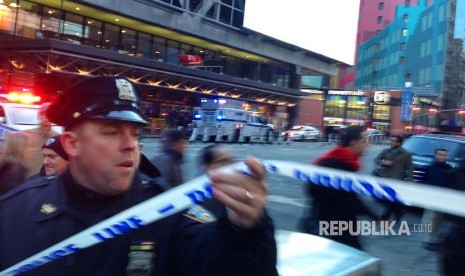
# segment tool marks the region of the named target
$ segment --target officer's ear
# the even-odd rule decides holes
[[[67,131],[65,131],[61,136],[61,141],[63,148],[69,157],[74,157],[78,155],[78,149],[77,136],[75,132]]]

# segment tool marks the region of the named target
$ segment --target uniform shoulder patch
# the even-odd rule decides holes
[[[216,221],[216,217],[209,211],[202,207],[198,205],[194,205],[186,211],[183,215],[184,216],[188,218],[201,223],[205,223],[209,222]]]

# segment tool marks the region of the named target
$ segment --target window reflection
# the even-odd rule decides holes
[[[148,58],[179,65],[178,57],[179,53],[193,54],[202,56],[202,66],[191,70],[204,70],[271,84],[284,87],[290,87],[290,73],[292,69],[291,64],[270,60],[250,60],[229,55],[228,51],[217,51],[206,49],[156,36],[95,19],[70,12],[63,11],[24,0],[20,0],[18,7],[14,7],[0,3],[0,32],[32,39],[59,39],[73,43],[114,51],[123,54],[132,55],[143,58]],[[223,1],[214,1],[213,10],[218,10],[213,15],[213,19],[219,22],[235,25],[243,15],[244,0],[227,0]],[[178,5],[172,0],[167,0],[170,5]]]

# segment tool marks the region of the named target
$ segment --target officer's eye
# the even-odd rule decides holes
[[[115,136],[119,133],[117,131],[111,130],[105,130],[107,131],[103,131],[103,135],[108,136]]]

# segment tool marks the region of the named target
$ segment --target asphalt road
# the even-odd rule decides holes
[[[438,276],[437,259],[434,253],[423,249],[421,240],[423,233],[411,231],[411,235],[398,235],[376,236],[370,235],[362,236],[361,240],[364,250],[369,254],[380,259],[382,266],[382,275],[393,276],[411,275]],[[270,191],[268,198],[268,210],[275,223],[277,229],[298,231],[298,222],[311,205],[311,201],[306,196],[304,190],[304,183],[284,176],[269,174],[267,179]],[[269,159],[286,160],[309,164],[319,156],[331,148],[332,144],[317,142],[292,142],[289,144],[285,143],[263,144],[224,144],[234,155],[237,161],[243,160],[246,156],[250,155],[264,160]],[[205,144],[198,142],[188,145],[183,168],[185,179],[189,179],[199,174],[197,163],[199,151]],[[371,145],[362,159],[362,169],[359,173],[369,173],[373,167],[373,160],[376,156],[386,145]],[[143,152],[149,157],[157,153],[160,149],[159,139],[153,138],[143,138]],[[411,209],[401,220],[408,224],[409,229],[419,228],[421,214],[419,210]],[[365,197],[361,199],[376,213],[381,214],[383,206],[370,198]],[[398,232],[397,224],[393,231]],[[370,220],[362,217],[361,220]]]

